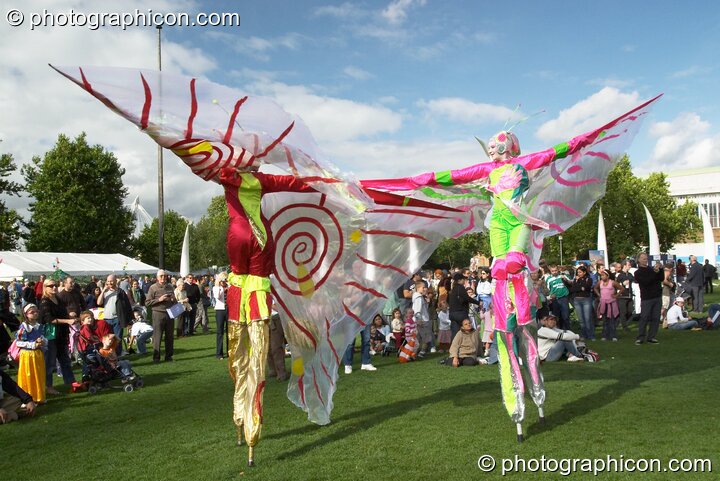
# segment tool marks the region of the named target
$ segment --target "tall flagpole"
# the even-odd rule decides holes
[[[163,173],[163,152],[162,148],[158,143],[158,157],[157,161],[158,171],[158,244],[159,242],[158,251],[159,254],[158,265],[159,269],[164,269],[164,198]],[[158,37],[158,70],[162,71],[161,44],[161,32],[162,26],[158,25],[157,27]]]

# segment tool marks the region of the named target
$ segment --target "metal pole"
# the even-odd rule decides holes
[[[158,239],[159,245],[158,254],[159,252],[158,266],[161,270],[165,268],[164,259],[164,197],[163,174],[163,152],[162,147],[158,144],[158,157],[157,161],[158,171]],[[158,38],[158,70],[162,71],[161,44],[161,32],[162,26],[157,26]]]
[[[563,253],[562,242],[563,238],[562,235],[559,235],[558,237],[559,241],[560,257],[560,264],[563,265]]]

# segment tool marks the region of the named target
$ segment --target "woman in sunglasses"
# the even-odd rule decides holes
[[[46,393],[55,395],[60,393],[53,386],[53,372],[56,366],[56,361],[59,363],[64,383],[69,385],[75,382],[68,351],[69,326],[77,321],[69,317],[66,309],[57,296],[58,288],[57,281],[48,278],[43,281],[43,294],[39,303],[40,317],[40,323],[45,326],[45,336],[48,340],[45,355],[46,379]]]

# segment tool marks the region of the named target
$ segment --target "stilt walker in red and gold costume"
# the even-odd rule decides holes
[[[229,341],[229,371],[235,387],[233,401],[233,419],[237,428],[238,444],[242,444],[243,436],[249,447],[248,465],[254,465],[253,448],[259,440],[263,417],[263,392],[265,385],[265,371],[269,342],[270,307],[272,303],[270,291],[271,285],[269,277],[273,270],[274,244],[269,226],[261,211],[262,196],[266,193],[285,191],[302,192],[314,190],[292,176],[269,175],[255,171],[242,172],[226,169],[220,173],[220,182],[224,187],[229,216],[229,226],[227,236],[227,250],[232,271],[228,278],[229,288],[226,298]]]

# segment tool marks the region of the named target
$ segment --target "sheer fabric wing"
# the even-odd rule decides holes
[[[528,255],[529,266],[535,270],[541,253],[544,238],[565,231],[585,215],[596,201],[604,195],[607,178],[609,172],[631,143],[647,113],[658,96],[603,126],[546,150],[524,155],[513,159],[513,163],[519,163],[527,169],[533,179],[520,205],[507,202],[508,206],[518,218],[534,227]],[[492,205],[491,194],[485,189],[489,173],[501,164],[496,162],[486,162],[455,170],[426,173],[407,178],[362,180],[362,186],[397,193],[417,199],[426,200],[472,212],[471,226],[456,235],[461,235],[467,232],[485,230],[485,221],[491,210]]]
[[[431,254],[441,240],[463,229],[467,220],[465,214],[428,208],[378,206],[361,214],[355,213],[337,200],[323,194],[293,193],[279,193],[266,196],[263,201],[263,210],[269,218],[276,245],[275,270],[272,281],[287,339],[292,345],[292,376],[288,388],[288,396],[293,403],[307,411],[310,420],[319,424],[328,424],[333,405],[332,397],[336,387],[339,366],[346,348],[360,331],[382,308],[388,295],[409,278]]]

